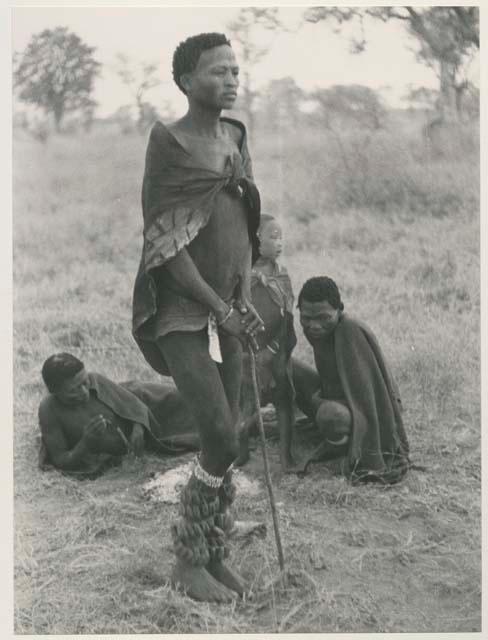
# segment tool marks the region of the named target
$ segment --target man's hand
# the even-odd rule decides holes
[[[100,439],[102,436],[106,428],[106,419],[100,414],[93,418],[85,425],[84,430],[83,439],[88,449],[92,451],[96,449]]]
[[[137,457],[142,457],[144,450],[144,427],[140,424],[134,422],[133,426],[130,439],[130,444],[131,452]]]
[[[249,300],[245,298],[241,298],[236,301],[236,307],[239,311],[241,315],[241,321],[245,327],[245,333],[249,335],[254,335],[259,331],[265,331],[264,323],[255,308]]]
[[[254,316],[248,311],[243,314],[233,308],[231,313],[224,316],[224,320],[219,322],[219,327],[225,332],[238,338],[246,348],[249,341],[256,353],[258,350],[258,346],[255,338],[256,330],[254,327],[257,322],[256,320],[256,316],[259,318],[260,326],[264,329],[262,322],[257,314]]]

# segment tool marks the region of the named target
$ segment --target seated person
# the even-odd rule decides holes
[[[292,314],[293,296],[291,282],[287,270],[280,262],[282,250],[282,228],[273,216],[262,214],[257,235],[259,242],[258,250],[259,254],[252,267],[252,284],[260,281],[269,291],[275,303],[281,308],[283,317],[287,311]]]
[[[54,354],[46,360],[42,369],[42,376],[49,393],[39,404],[39,422],[41,433],[41,449],[38,462],[43,469],[49,464],[66,471],[96,472],[116,461],[129,452],[141,455],[145,447],[164,453],[176,453],[199,448],[196,426],[190,414],[184,406],[176,390],[168,385],[159,385],[133,382],[117,384],[99,374],[87,372],[79,359],[68,353]]]
[[[346,460],[346,474],[354,481],[375,480],[390,483],[400,480],[409,468],[409,447],[402,420],[402,408],[398,389],[375,337],[367,326],[344,313],[344,306],[336,283],[326,276],[310,278],[303,286],[298,298],[300,320],[305,336],[313,348],[316,369],[315,373],[303,365],[296,370],[295,377],[304,378],[296,383],[300,390],[298,399],[307,414],[315,413],[315,422],[323,438],[323,442],[309,461],[313,462],[343,456]],[[305,387],[309,388],[310,396],[306,398]]]

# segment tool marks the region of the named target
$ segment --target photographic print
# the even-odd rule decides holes
[[[480,9],[476,6],[340,6],[12,7],[14,515],[14,634],[67,635],[206,633],[437,633],[481,631],[480,261]]]

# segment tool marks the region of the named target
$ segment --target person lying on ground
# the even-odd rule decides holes
[[[87,372],[82,361],[67,352],[49,356],[42,368],[42,377],[49,393],[41,401],[38,414],[41,433],[41,448],[38,465],[43,468],[50,464],[64,471],[75,472],[95,473],[119,461],[120,457],[130,452],[137,456],[141,456],[145,448],[166,454],[198,449],[199,445],[196,426],[191,415],[180,400],[174,387],[134,381],[118,384],[97,373]]]
[[[378,342],[371,330],[363,323],[345,314],[338,287],[332,279],[324,276],[311,278],[303,285],[298,298],[301,325],[305,336],[313,348],[317,373],[306,371],[304,376],[310,388],[316,390],[312,397],[301,401],[315,412],[315,422],[323,438],[322,443],[308,463],[345,456],[345,472],[353,482],[374,480],[389,483],[400,481],[409,469],[409,446],[402,419],[402,406],[398,389]]]

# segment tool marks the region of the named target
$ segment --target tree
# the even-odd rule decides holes
[[[477,7],[418,7],[393,7],[361,8],[316,7],[306,10],[305,17],[308,21],[317,22],[326,19],[334,19],[340,28],[344,23],[359,23],[361,30],[361,38],[353,38],[354,49],[360,52],[365,49],[366,43],[364,32],[364,21],[365,17],[383,21],[398,20],[403,22],[411,34],[415,36],[419,43],[418,58],[424,63],[435,69],[439,79],[439,100],[437,106],[440,120],[444,122],[459,118],[462,93],[467,89],[467,81],[464,74],[464,70],[474,51],[479,50],[479,11]]]
[[[64,116],[69,112],[80,111],[84,113],[92,112],[97,103],[91,98],[94,81],[99,72],[101,66],[93,57],[95,48],[87,46],[76,34],[63,27],[52,28],[33,35],[24,52],[14,57],[14,87],[19,90],[18,96],[20,100],[40,107],[47,115],[53,114],[55,126],[58,132]]]
[[[374,131],[381,128],[386,111],[377,92],[367,86],[359,85],[335,85],[329,88],[316,91],[313,96],[320,106],[327,128],[331,128],[333,121],[339,121],[343,124],[358,125],[362,128]]]
[[[129,59],[127,55],[120,52],[117,56],[116,71],[122,81],[128,88],[135,102],[138,114],[137,123],[138,130],[141,134],[145,132],[150,125],[157,119],[158,115],[156,109],[146,100],[147,92],[161,83],[157,75],[157,64],[152,62],[142,62],[137,65]],[[168,102],[164,107],[167,112],[172,111]]]
[[[293,78],[289,77],[271,80],[262,92],[263,96],[259,103],[259,112],[263,117],[267,129],[279,128],[288,130],[296,126],[301,115],[300,106],[306,99],[304,92],[298,87]]]
[[[420,109],[428,111],[435,111],[439,98],[439,94],[438,90],[432,89],[424,86],[416,87],[409,85],[407,94],[406,92],[404,99],[408,104],[410,109]]]
[[[253,88],[251,77],[252,70],[268,52],[270,46],[261,46],[257,44],[255,36],[257,31],[264,29],[271,32],[280,25],[277,18],[277,8],[270,8],[242,7],[236,19],[228,23],[227,28],[233,44],[236,43],[239,50],[239,60],[243,69],[241,83],[243,95],[243,104],[247,119],[247,124],[251,135],[254,127],[254,103],[257,93]]]

